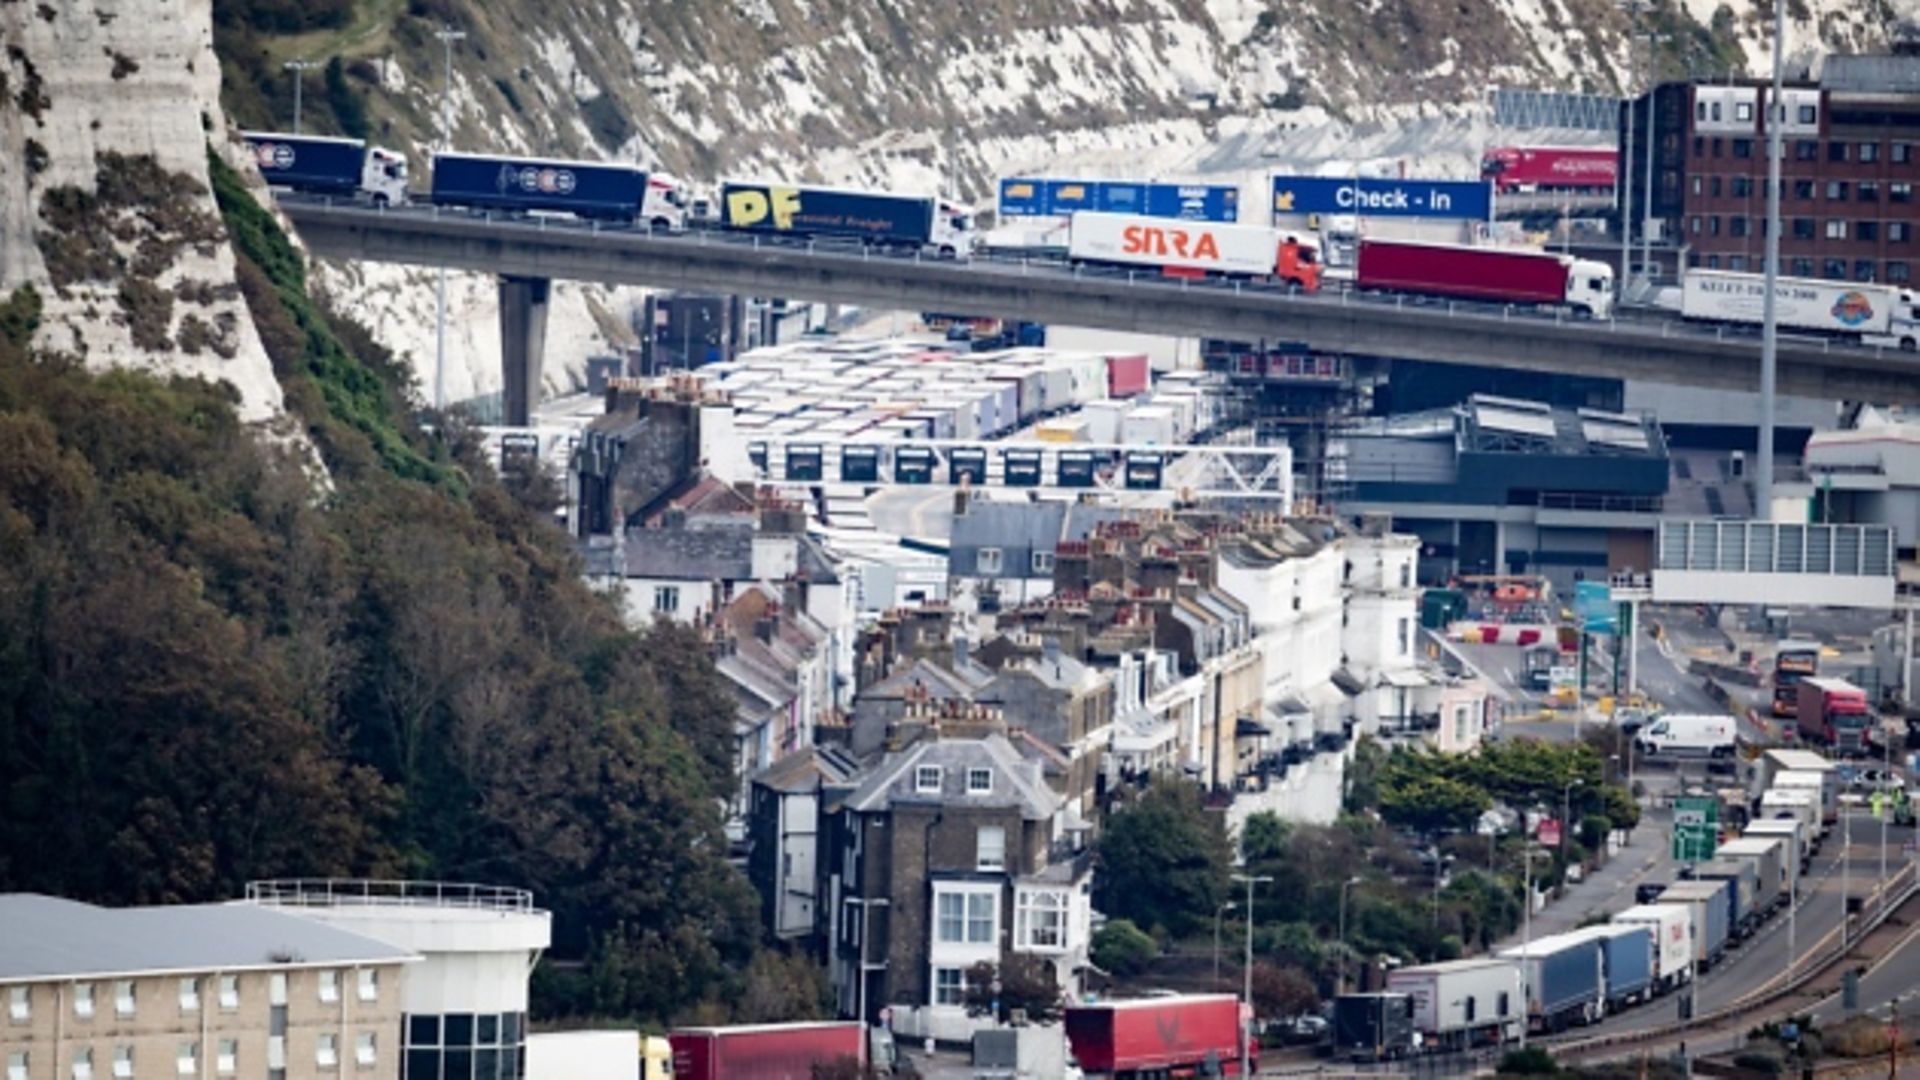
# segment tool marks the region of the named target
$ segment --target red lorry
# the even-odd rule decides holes
[[[1874,718],[1864,690],[1843,679],[1808,677],[1798,682],[1797,726],[1801,740],[1831,746],[1839,753],[1864,754],[1872,752]]]
[[[1491,181],[1499,193],[1563,191],[1590,193],[1612,193],[1617,183],[1619,155],[1616,149],[1596,147],[1502,146],[1486,149],[1482,160],[1482,178]]]
[[[1419,242],[1367,238],[1360,241],[1356,279],[1360,290],[1424,295],[1493,303],[1561,308],[1601,319],[1610,317],[1613,301],[1613,270],[1606,264],[1535,249]]]
[[[844,1021],[684,1028],[669,1032],[675,1080],[812,1080],[815,1066],[845,1059],[863,1062],[864,1025],[856,1021]]]
[[[1131,1078],[1202,1075],[1209,1064],[1218,1065],[1225,1076],[1247,1076],[1258,1069],[1258,1041],[1247,1031],[1240,1002],[1230,994],[1169,995],[1165,996],[1067,1007],[1063,1026],[1076,1061],[1087,1074]],[[1240,1057],[1243,1034],[1252,1056],[1251,1069],[1241,1069]]]

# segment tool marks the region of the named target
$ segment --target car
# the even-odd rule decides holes
[[[1267,1034],[1287,1045],[1304,1045],[1317,1043],[1326,1037],[1330,1027],[1329,1022],[1325,1017],[1309,1012],[1288,1020],[1278,1020],[1268,1025]]]
[[[1870,767],[1853,770],[1847,778],[1847,785],[1849,789],[1866,792],[1877,790],[1889,790],[1901,788],[1905,782],[1898,775],[1882,768]]]
[[[1643,905],[1655,902],[1666,889],[1666,885],[1662,883],[1654,883],[1650,882],[1638,885],[1635,890],[1635,903]]]

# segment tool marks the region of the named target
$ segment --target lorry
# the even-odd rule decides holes
[[[1573,1025],[1584,1025],[1598,1021],[1605,1013],[1606,996],[1600,944],[1590,937],[1572,933],[1536,939],[1531,943],[1501,951],[1500,956],[1517,962],[1522,968],[1527,995],[1528,1027],[1533,1032],[1557,1032]]]
[[[628,164],[446,152],[433,156],[430,198],[434,205],[518,213],[565,213],[584,219],[630,224],[640,223],[657,230],[678,230],[686,227],[685,193],[679,184],[667,177]]]
[[[1774,839],[1781,843],[1782,868],[1786,886],[1790,891],[1794,888],[1793,879],[1808,872],[1811,853],[1810,834],[1806,832],[1803,825],[1795,818],[1779,819],[1760,818],[1750,822],[1741,834],[1740,839]]]
[[[1775,313],[1778,327],[1813,332],[1867,344],[1913,351],[1920,342],[1920,295],[1903,287],[1854,282],[1782,277],[1776,280]],[[1758,327],[1763,322],[1765,294],[1765,275],[1689,268],[1682,277],[1681,313],[1684,319]]]
[[[1365,238],[1359,244],[1356,286],[1363,290],[1562,309],[1601,320],[1612,316],[1614,274],[1607,264],[1534,249],[1491,247]]]
[[[1843,679],[1810,676],[1799,681],[1796,720],[1797,731],[1802,739],[1820,745],[1831,746],[1838,754],[1859,755],[1872,752],[1875,720],[1864,690]]]
[[[306,193],[364,198],[376,206],[401,206],[408,201],[408,166],[406,158],[395,151],[367,144],[364,140],[264,132],[241,133],[263,177],[269,185]]]
[[[1240,186],[1162,181],[1015,176],[999,180],[997,206],[999,219],[1067,218],[1080,212],[1099,211],[1225,223],[1238,221]]]
[[[669,1031],[667,1038],[673,1050],[673,1080],[811,1080],[816,1066],[840,1061],[867,1062],[867,1026],[857,1021],[825,1021],[712,1027],[688,1027]]]
[[[1725,881],[1729,889],[1729,933],[1731,938],[1737,940],[1746,938],[1756,929],[1760,921],[1760,913],[1757,902],[1759,887],[1759,867],[1750,860],[1723,858],[1717,857],[1691,866],[1692,879],[1696,881]]]
[[[1640,728],[1634,738],[1635,749],[1645,757],[1731,759],[1737,750],[1737,722],[1732,716],[1681,714],[1667,714]]]
[[[1023,1025],[974,1031],[971,1047],[971,1080],[1080,1080],[1079,1068],[1070,1061],[1063,1030],[1057,1025]]]
[[[1692,912],[1687,906],[1654,902],[1629,907],[1614,915],[1610,921],[1614,925],[1643,927],[1652,936],[1653,986],[1655,993],[1666,994],[1690,981],[1695,953],[1692,935]]]
[[[1720,880],[1700,881],[1677,881],[1662,892],[1655,904],[1681,907],[1688,912],[1692,925],[1691,933],[1694,949],[1696,971],[1708,971],[1724,952],[1730,939],[1732,920],[1732,897],[1729,883]]]
[[[1797,822],[1809,853],[1816,852],[1825,830],[1822,820],[1822,813],[1818,794],[1804,789],[1774,787],[1764,793],[1761,798],[1760,815],[1762,819],[1788,818]]]
[[[871,190],[730,180],[721,185],[719,225],[724,229],[806,241],[823,238],[858,241],[865,247],[917,250],[947,258],[969,258],[976,243],[972,216],[963,205],[937,197]]]
[[[1838,773],[1829,770],[1811,771],[1789,770],[1776,774],[1768,790],[1801,790],[1810,793],[1818,802],[1820,809],[1820,822],[1822,833],[1827,832],[1838,819],[1839,806]]]
[[[650,1075],[645,1072],[650,1045],[659,1043],[657,1037],[644,1038],[633,1029],[529,1033],[525,1041],[525,1075],[529,1077],[560,1076],[582,1080],[635,1080],[636,1061],[642,1062],[640,1080],[671,1080],[670,1074],[659,1070]]]
[[[1339,995],[1334,1001],[1331,1031],[1332,1055],[1353,1062],[1379,1062],[1404,1059],[1415,1052],[1414,1038],[1413,1003],[1408,994],[1390,991],[1383,993],[1360,993]]]
[[[1790,771],[1819,773],[1823,775],[1825,788],[1830,792],[1829,799],[1837,806],[1843,777],[1835,763],[1818,753],[1803,749],[1767,749],[1754,763],[1751,781],[1752,804],[1756,806],[1760,795],[1773,785],[1774,779],[1782,773]]]
[[[1645,1000],[1651,996],[1654,979],[1654,931],[1643,925],[1606,923],[1574,930],[1563,936],[1571,940],[1591,939],[1600,947],[1605,1006],[1610,1013]]]
[[[1786,899],[1788,884],[1787,878],[1788,864],[1787,855],[1789,840],[1778,836],[1744,835],[1722,844],[1716,850],[1716,859],[1746,860],[1755,866],[1755,890],[1752,905],[1759,918],[1764,919],[1773,913]]]
[[[1183,994],[1068,1006],[1064,1011],[1064,1029],[1074,1058],[1088,1075],[1143,1080],[1152,1075],[1193,1074],[1207,1068],[1217,1069],[1216,1075],[1246,1076],[1258,1070],[1258,1044],[1250,1027],[1250,1021],[1237,998],[1228,994]],[[1243,1041],[1251,1054],[1250,1068],[1242,1068],[1240,1057]]]
[[[1402,967],[1387,972],[1387,990],[1405,994],[1411,999],[1413,1024],[1427,1050],[1446,1051],[1501,1045],[1517,1038],[1525,1020],[1519,970],[1512,960],[1484,957]]]
[[[1501,146],[1489,148],[1482,154],[1481,177],[1493,183],[1495,191],[1502,194],[1544,192],[1612,193],[1617,183],[1619,152],[1611,147]]]
[[[1264,226],[1168,220],[1139,215],[1086,212],[1074,214],[1069,227],[1069,258],[1074,264],[1152,270],[1173,278],[1221,278],[1278,283],[1298,292],[1316,292],[1321,284],[1321,270],[1317,248],[1309,236]]]

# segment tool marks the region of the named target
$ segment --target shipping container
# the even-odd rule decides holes
[[[1069,257],[1076,263],[1155,271],[1171,276],[1225,277],[1282,282],[1304,291],[1317,291],[1321,279],[1317,253],[1310,237],[1263,226],[1163,221],[1139,215],[1076,213],[1070,222]]]
[[[1240,1068],[1240,1047],[1244,1040],[1254,1052],[1253,1065],[1257,1070],[1257,1041],[1247,1039],[1241,1003],[1231,994],[1189,994],[1068,1006],[1063,1014],[1066,1034],[1076,1060],[1089,1075],[1136,1076],[1153,1071],[1193,1074],[1209,1063],[1218,1064],[1228,1076],[1245,1076],[1250,1071]]]
[[[1759,868],[1752,860],[1717,857],[1692,866],[1693,879],[1697,881],[1724,880],[1730,887],[1730,935],[1737,940],[1750,935],[1760,922],[1760,911],[1757,905],[1759,889]]]
[[[1107,396],[1116,399],[1124,399],[1143,392],[1148,388],[1150,377],[1150,359],[1145,353],[1110,353],[1105,356],[1108,378]]]
[[[675,1080],[812,1080],[816,1067],[848,1059],[858,1064],[865,1061],[864,1025],[849,1021],[686,1028],[669,1031],[668,1039],[673,1048]]]
[[[1378,1062],[1404,1059],[1414,1053],[1413,1036],[1412,1001],[1406,993],[1375,993],[1345,994],[1335,998],[1331,1026],[1332,1050],[1335,1057],[1355,1062]]]
[[[1023,426],[1039,419],[1043,413],[1044,397],[1041,374],[1035,369],[1007,366],[991,368],[986,377],[991,382],[1011,383],[1016,389],[1017,426]]]
[[[1730,939],[1732,920],[1732,889],[1727,881],[1709,881],[1679,881],[1667,887],[1656,900],[1657,904],[1684,907],[1690,914],[1697,970],[1708,970],[1724,952]]]
[[[1658,992],[1664,993],[1676,988],[1690,980],[1695,953],[1692,930],[1693,920],[1692,910],[1688,905],[1651,903],[1627,908],[1612,917],[1611,924],[1623,926],[1639,926],[1647,930],[1652,937],[1653,975]]]
[[[1088,441],[1098,444],[1112,445],[1121,443],[1123,435],[1123,421],[1135,406],[1124,401],[1093,402],[1082,409],[1080,415],[1088,424]]]
[[[1141,406],[1130,411],[1122,421],[1119,441],[1128,446],[1161,446],[1174,445],[1179,442],[1175,426],[1175,415],[1171,409],[1152,406]]]
[[[1601,319],[1610,317],[1613,297],[1613,271],[1605,264],[1539,250],[1426,243],[1368,238],[1360,241],[1356,285],[1363,290],[1424,295],[1505,304],[1563,307]]]
[[[1487,957],[1404,967],[1388,971],[1387,986],[1390,991],[1407,994],[1412,1002],[1414,1024],[1428,1046],[1436,1050],[1455,1050],[1500,1045],[1517,1038],[1524,1016],[1521,989],[1521,973],[1517,961]]]
[[[1569,934],[1538,939],[1526,945],[1501,951],[1501,957],[1517,961],[1525,969],[1529,1028],[1534,1031],[1560,1031],[1570,1026],[1589,1024],[1604,1017],[1606,993],[1600,943],[1591,938]]]

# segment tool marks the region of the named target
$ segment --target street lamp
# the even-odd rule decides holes
[[[1348,888],[1362,880],[1356,875],[1341,883],[1339,897],[1339,924],[1337,944],[1339,952],[1336,985],[1336,996],[1346,991],[1346,919]]]
[[[1652,236],[1650,227],[1654,217],[1654,161],[1658,145],[1656,139],[1656,115],[1654,107],[1654,94],[1657,81],[1657,62],[1655,48],[1658,43],[1668,39],[1666,34],[1647,32],[1636,36],[1645,40],[1647,61],[1646,80],[1648,103],[1645,138],[1645,195],[1641,233],[1641,266],[1644,271],[1650,264]],[[1620,179],[1627,179],[1623,168]]]
[[[1571,794],[1573,790],[1584,786],[1584,780],[1576,779],[1566,784],[1563,789],[1563,812],[1561,820],[1559,851],[1563,868],[1561,891],[1564,893],[1564,867],[1566,863],[1569,843],[1571,807]]]
[[[1221,956],[1221,940],[1222,918],[1225,912],[1237,906],[1234,901],[1228,900],[1219,905],[1216,911],[1214,943],[1213,986],[1217,989],[1219,985]]]
[[[861,911],[856,981],[856,1014],[862,1025],[866,1025],[866,987],[869,968],[866,957],[870,925],[869,913],[872,907],[889,907],[891,902],[886,898],[845,897],[844,901],[847,905],[859,907]]]
[[[1243,973],[1243,1003],[1250,1017],[1252,1011],[1251,990],[1252,937],[1253,923],[1253,898],[1254,886],[1258,883],[1270,883],[1274,880],[1271,876],[1259,875],[1233,874],[1231,880],[1246,884],[1246,906],[1244,910],[1246,918],[1245,951]],[[1242,1076],[1251,1072],[1250,1024],[1242,1022],[1239,1039]]]
[[[1754,517],[1761,521],[1771,521],[1772,512],[1777,344],[1776,286],[1779,274],[1784,111],[1783,92],[1783,49],[1784,27],[1783,0],[1775,0],[1773,7],[1774,37],[1772,55],[1773,67],[1771,89],[1766,111],[1768,127],[1768,168],[1762,348],[1760,378],[1760,420],[1755,479]]]
[[[443,263],[438,272],[436,330],[436,362],[434,402],[436,410],[445,410],[445,377],[446,371],[445,348],[447,273]],[[444,27],[434,33],[443,45],[443,81],[441,97],[440,150],[444,152],[450,149],[451,127],[450,102],[451,58],[453,45],[467,36],[465,32],[448,27]]]
[[[293,117],[293,132],[296,136],[301,133],[302,107],[302,85],[304,71],[313,66],[313,62],[303,59],[296,59],[283,62],[283,69],[294,73],[295,87]]]

